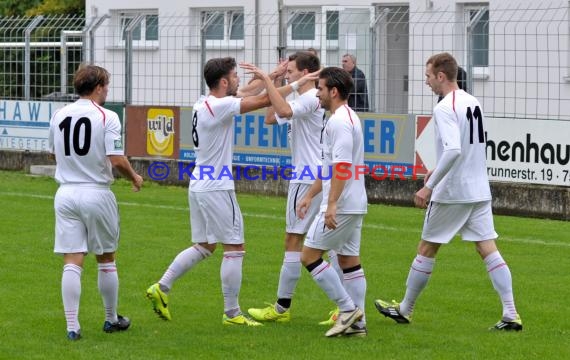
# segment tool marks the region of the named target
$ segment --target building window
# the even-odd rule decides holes
[[[469,8],[466,13],[467,19],[466,19],[471,31],[468,33],[469,39],[469,50],[468,48],[471,63],[473,67],[488,67],[489,63],[489,12],[487,8]]]
[[[326,39],[329,40],[338,40],[339,32],[339,11],[326,11],[326,22],[327,30]]]
[[[294,10],[290,11],[287,31],[288,39],[288,45],[297,48],[328,46],[338,47],[339,29],[339,7],[323,7],[319,10],[311,9]]]
[[[159,25],[158,14],[146,14],[138,24],[133,28],[132,33],[133,45],[158,45]],[[125,32],[130,23],[137,18],[140,13],[128,12],[119,12],[120,30],[120,36],[121,44],[124,45],[126,34]]]
[[[291,36],[292,40],[315,40],[315,12],[301,12],[294,14],[294,15],[291,21]]]
[[[227,10],[223,11],[202,11],[202,25],[204,28],[204,34],[207,46],[226,46],[231,45],[240,46],[244,46],[244,14],[242,10]]]

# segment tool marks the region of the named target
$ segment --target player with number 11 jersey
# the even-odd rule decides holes
[[[479,101],[473,96],[462,90],[454,90],[447,94],[435,107],[433,113],[436,129],[436,151],[437,159],[441,158],[444,151],[451,150],[461,150],[460,161],[456,161],[434,189],[431,197],[432,201],[443,203],[468,203],[491,200],[491,195],[486,167],[485,148],[484,118]]]

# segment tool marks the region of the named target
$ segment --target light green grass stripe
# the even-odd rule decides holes
[[[524,239],[501,236],[500,241],[533,245],[551,246],[566,247],[570,247],[570,243],[546,241],[541,239]],[[166,205],[150,204],[131,202],[119,202],[119,206],[128,206],[149,208],[156,209],[162,209],[180,211],[189,211],[189,207],[183,207]],[[404,231],[411,233],[420,234],[422,229],[406,229],[395,227],[376,224],[372,224],[364,222],[363,227],[368,228],[386,231],[392,231],[397,232]],[[0,192],[0,196],[26,197],[50,200],[53,200],[54,197],[50,195],[30,194],[15,192]],[[242,213],[243,217],[248,217],[268,219],[280,221],[284,217],[272,215],[249,213]]]

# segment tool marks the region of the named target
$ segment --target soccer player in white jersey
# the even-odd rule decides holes
[[[316,95],[317,90],[314,81],[308,82],[299,88],[296,82],[305,75],[316,72],[320,69],[320,60],[310,52],[299,52],[289,55],[285,79],[296,91],[290,94],[290,100],[286,101],[275,86],[274,81],[267,73],[253,66],[245,67],[248,71],[264,81],[272,106],[268,108],[265,124],[286,124],[288,128],[292,159],[292,178],[289,182],[286,216],[285,253],[280,273],[276,303],[263,308],[251,308],[247,310],[254,319],[261,321],[270,321],[285,322],[290,320],[290,310],[293,294],[301,274],[301,251],[305,235],[318,211],[321,198],[320,193],[302,220],[296,216],[296,205],[305,195],[318,176],[318,172],[321,165],[321,134],[323,129],[324,111]]]
[[[423,188],[414,195],[415,206],[427,209],[417,255],[411,265],[407,281],[406,293],[401,303],[376,300],[375,305],[384,316],[389,317],[399,323],[409,323],[417,297],[426,286],[433,270],[436,255],[441,245],[448,243],[459,232],[463,240],[473,242],[486,267],[494,287],[500,297],[503,306],[502,319],[491,329],[518,331],[522,330],[522,321],[516,310],[513,295],[511,274],[509,268],[497,248],[495,241],[498,236],[494,229],[489,182],[487,178],[483,111],[477,99],[459,88],[456,80],[458,69],[457,61],[448,53],[440,53],[430,57],[426,64],[426,83],[436,95],[444,96],[443,100],[436,105],[433,111],[433,118],[435,122],[437,162],[435,168],[426,175]]]
[[[232,174],[232,157],[234,137],[234,116],[268,106],[270,102],[267,94],[240,98],[242,93],[238,91],[239,79],[236,69],[235,59],[228,57],[209,59],[204,68],[204,77],[210,91],[209,96],[202,96],[193,106],[193,120],[192,134],[196,156],[196,165],[193,171],[189,186],[190,217],[193,246],[180,252],[167,269],[160,280],[147,289],[147,296],[151,301],[155,311],[162,319],[171,320],[171,315],[168,306],[168,295],[175,281],[198,263],[211,255],[216,248],[218,242],[222,244],[224,250],[220,273],[224,303],[224,313],[221,322],[226,325],[236,325],[257,326],[261,324],[242,314],[238,301],[242,278],[242,264],[245,253],[242,215],[236,199]],[[293,91],[289,85],[281,89],[285,93]]]
[[[365,324],[364,311],[366,288],[366,278],[361,266],[360,255],[361,229],[364,216],[367,212],[367,198],[363,176],[356,175],[355,168],[364,166],[364,157],[363,134],[359,117],[346,103],[353,84],[350,74],[341,68],[327,67],[320,72],[317,95],[323,108],[330,111],[331,115],[326,124],[323,133],[323,174],[313,184],[298,206],[298,216],[303,219],[316,196],[322,192],[322,199],[319,212],[312,223],[302,248],[301,261],[316,282],[337,305],[340,311],[335,324],[326,332],[325,336],[366,336],[367,332]],[[322,257],[326,250],[335,250],[343,273],[343,281],[339,277],[336,272]]]
[[[106,69],[92,65],[81,65],[74,77],[74,88],[80,99],[56,112],[50,121],[49,138],[50,151],[55,155],[56,167],[55,179],[59,184],[54,203],[56,223],[54,253],[63,254],[64,265],[61,283],[63,302],[69,340],[77,340],[81,338],[81,328],[78,318],[81,289],[81,278],[85,255],[90,252],[95,254],[98,265],[98,285],[105,311],[104,332],[113,332],[125,330],[131,325],[129,319],[117,314],[118,292],[118,278],[115,257],[119,239],[119,217],[117,203],[110,186],[113,181],[112,166],[132,181],[134,191],[140,191],[143,180],[133,169],[124,154],[121,133],[121,125],[117,114],[102,107],[107,97],[110,76]]]

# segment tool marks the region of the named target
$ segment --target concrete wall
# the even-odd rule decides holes
[[[570,188],[566,187],[503,183],[491,183],[493,198],[493,209],[496,214],[513,215],[566,220],[570,220]],[[406,206],[413,206],[413,195],[422,185],[422,180],[410,181],[412,180],[377,181],[367,176],[366,183],[369,203],[377,203]],[[49,159],[47,153],[40,153],[9,151],[0,151],[0,170],[22,170],[29,171],[31,165],[54,165],[53,161]],[[242,192],[284,196],[287,191],[287,180],[279,179],[257,180],[248,181],[242,180],[236,180],[236,192]],[[172,170],[169,177],[160,183],[172,185],[188,186],[188,178],[183,176],[181,180],[177,171],[179,162],[175,160],[159,160],[165,162]],[[131,158],[131,162],[136,171],[141,174],[147,181],[151,181],[147,172],[149,166],[153,160],[136,158]],[[253,171],[249,173],[252,178],[257,174]]]

